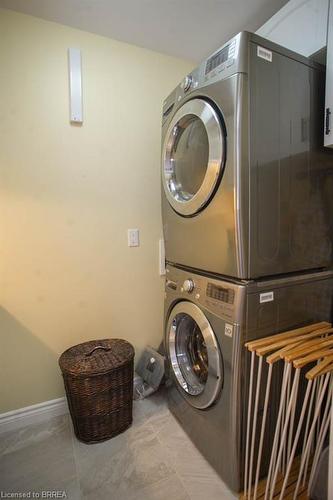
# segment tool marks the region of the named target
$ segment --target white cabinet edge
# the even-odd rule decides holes
[[[328,19],[327,40],[327,63],[326,70],[325,103],[324,130],[324,145],[328,147],[333,147],[333,78],[333,0],[330,0]]]

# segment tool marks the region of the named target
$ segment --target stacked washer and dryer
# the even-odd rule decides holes
[[[232,490],[239,491],[242,487],[249,361],[243,345],[245,341],[276,333],[312,322],[331,319],[333,284],[332,262],[333,234],[333,153],[323,148],[324,94],[325,69],[311,61],[250,33],[242,32],[225,44],[191,73],[165,100],[163,110],[162,147],[162,212],[166,255],[165,344],[168,373],[168,398],[170,408],[192,440]],[[268,415],[267,450],[275,423],[276,409],[273,396]],[[272,391],[279,394],[278,380]]]

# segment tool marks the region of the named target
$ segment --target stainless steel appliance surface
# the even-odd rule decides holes
[[[248,387],[249,355],[243,346],[245,341],[262,337],[307,324],[332,319],[333,272],[327,271],[256,281],[222,280],[211,274],[206,275],[168,265],[166,271],[165,298],[165,330],[164,341],[167,365],[169,407],[197,447],[217,471],[230,488],[237,492],[241,489],[244,454],[244,442],[246,434],[246,406]],[[268,431],[264,447],[263,474],[269,460],[269,440],[274,434],[280,385],[280,369],[276,365],[270,406],[268,412]],[[264,398],[264,394],[260,395],[259,412],[260,416]]]
[[[241,32],[194,70],[165,100],[163,108],[162,143],[162,210],[166,255],[169,262],[240,279],[254,279],[260,277],[328,267],[332,264],[333,212],[333,151],[323,147],[324,100],[324,71],[322,67],[299,55],[250,33]]]

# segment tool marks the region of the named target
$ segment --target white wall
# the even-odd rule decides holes
[[[161,236],[160,191],[160,142],[162,100],[191,68],[191,63],[99,36],[28,16],[0,9],[0,342],[0,412],[59,397],[63,394],[63,386],[57,363],[58,355],[71,345],[90,339],[121,336],[133,343],[138,354],[147,343],[157,347],[162,338],[163,306],[163,280],[158,273],[158,241]],[[84,126],[69,125],[67,47],[79,47],[82,51],[84,108]],[[141,230],[141,247],[127,248],[127,227]]]

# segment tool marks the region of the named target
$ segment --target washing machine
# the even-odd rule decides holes
[[[163,107],[162,142],[162,210],[166,257],[169,262],[240,279],[249,279],[327,267],[332,264],[333,212],[333,151],[323,147],[324,97],[325,72],[322,66],[253,34],[242,32],[229,41],[188,75],[165,100]]]
[[[164,340],[166,360],[168,406],[193,442],[233,491],[240,491],[243,483],[244,443],[246,432],[247,399],[250,357],[243,346],[246,341],[269,335],[315,322],[332,320],[333,271],[325,271],[280,278],[251,281],[222,280],[211,274],[195,273],[191,270],[168,265],[166,271],[165,294],[165,329]],[[265,437],[263,462],[261,473],[265,475],[269,461],[270,441],[274,435],[280,390],[281,376],[280,368],[276,366],[275,371],[267,420],[268,431]],[[265,395],[261,393],[259,403],[259,424]]]

